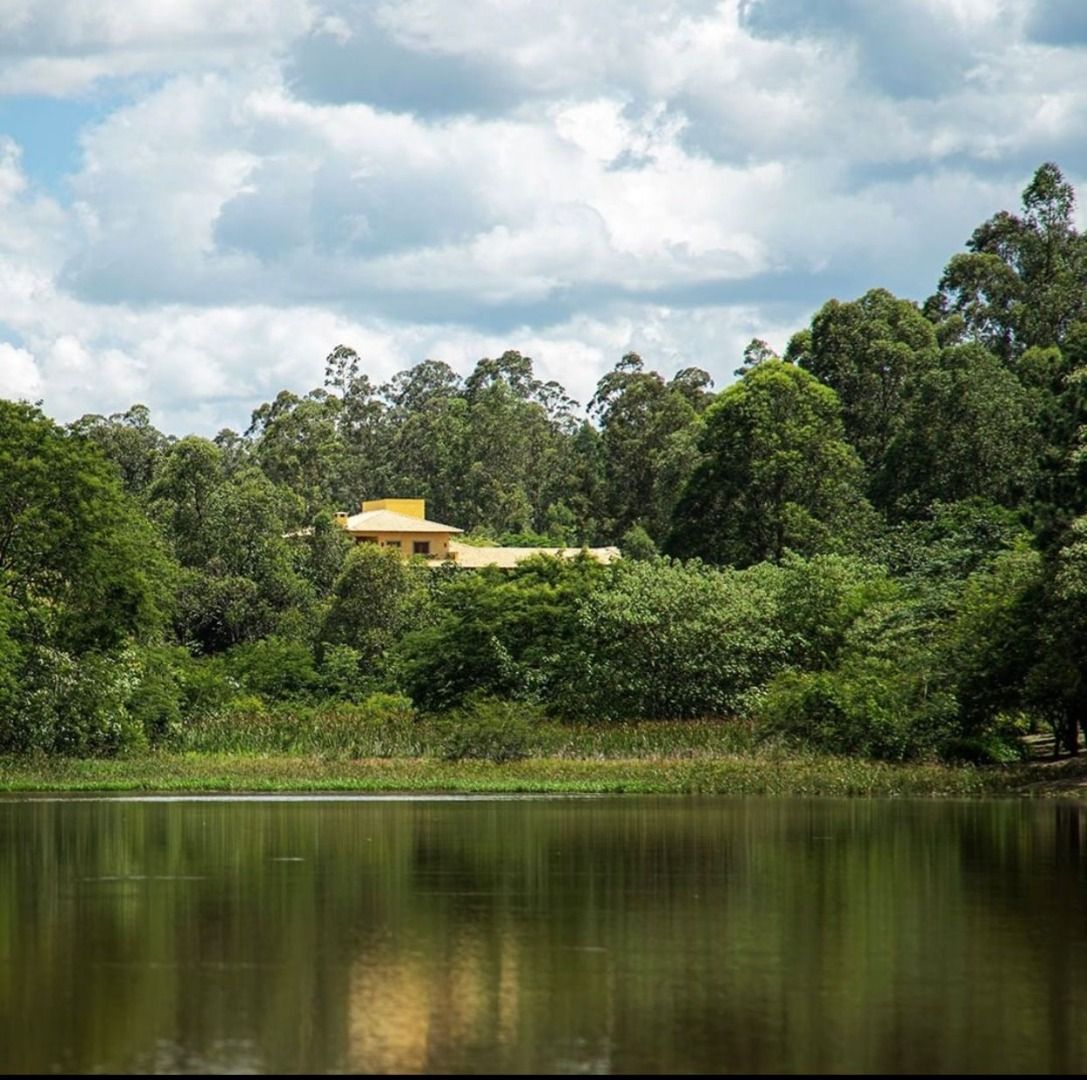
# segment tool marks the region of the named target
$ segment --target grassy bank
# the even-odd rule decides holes
[[[825,796],[961,796],[1036,794],[1085,794],[1087,767],[1075,762],[979,768],[932,765],[892,765],[853,759],[800,755],[715,755],[691,757],[666,756],[587,759],[540,757],[499,765],[479,761],[445,762],[429,758],[339,760],[312,756],[241,753],[155,753],[117,759],[0,758],[0,791],[128,791],[259,792],[282,791],[433,792],[642,793]]]

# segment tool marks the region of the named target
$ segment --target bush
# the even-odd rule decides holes
[[[718,570],[693,562],[683,565],[662,559],[652,562],[623,561],[612,565],[607,585],[589,594],[579,606],[578,634],[560,670],[553,706],[560,715],[591,721],[690,719],[743,715],[764,682],[785,664],[788,642],[778,624],[778,568],[764,564],[744,571]]]
[[[344,700],[356,700],[360,695],[365,682],[360,669],[361,654],[349,645],[333,645],[325,644],[321,651],[321,658],[318,669],[322,691],[331,697]]]
[[[181,729],[184,703],[183,673],[187,667],[195,663],[186,650],[176,647],[158,646],[141,650],[138,659],[138,680],[126,704],[127,711],[151,744],[163,743],[178,735]]]
[[[952,696],[930,690],[925,677],[903,669],[894,662],[870,657],[852,658],[835,671],[781,674],[771,683],[759,709],[763,735],[782,735],[813,749],[839,754],[850,754],[891,761],[911,760],[934,753],[952,735],[956,704]]]
[[[1028,757],[1028,750],[1016,733],[990,733],[986,735],[953,737],[940,748],[940,756],[946,761],[953,763],[963,763],[1005,765],[1024,760]]]
[[[146,737],[140,724],[125,707],[137,683],[140,668],[134,654],[128,651],[115,655],[88,652],[78,659],[65,652],[47,648],[29,649],[19,694],[0,727],[0,749],[17,752],[37,751],[70,756],[113,755],[146,747]]]
[[[273,700],[295,698],[306,695],[316,689],[320,681],[311,649],[304,643],[275,636],[271,636],[258,641],[233,647],[225,657],[228,671],[249,693]]]
[[[594,560],[580,556],[570,560],[537,555],[512,570],[459,571],[436,586],[434,624],[407,634],[397,646],[390,669],[403,689],[426,711],[437,712],[460,707],[473,695],[532,701],[550,701],[554,680],[564,677],[569,652],[578,652],[578,603],[605,579],[609,570]]]
[[[532,734],[532,720],[540,719],[540,710],[528,705],[491,698],[476,698],[463,707],[448,714],[444,719],[444,732],[439,743],[439,754],[444,761],[459,761],[465,759],[483,759],[499,764],[528,757]]]

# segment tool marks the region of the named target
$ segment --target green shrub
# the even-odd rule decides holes
[[[171,740],[180,732],[183,718],[184,691],[182,682],[184,669],[194,662],[185,650],[177,647],[159,646],[141,650],[138,657],[138,680],[126,704],[130,717],[141,728],[150,744],[158,744]]]
[[[78,658],[57,649],[39,648],[29,650],[15,709],[10,709],[0,734],[2,749],[17,752],[37,751],[70,756],[113,755],[146,747],[146,737],[140,723],[131,716],[125,705],[137,684],[139,669],[135,656],[130,650],[117,654],[87,653]]]
[[[360,667],[361,655],[358,650],[348,645],[338,644],[325,644],[322,649],[318,671],[322,693],[331,697],[344,700],[355,700],[360,696],[364,682]]]
[[[541,711],[531,706],[492,698],[476,698],[444,717],[438,753],[444,761],[458,761],[464,759],[480,759],[501,763],[522,759],[529,756],[532,737],[532,720],[540,719]]]
[[[250,693],[272,700],[282,700],[304,696],[316,689],[320,680],[315,666],[312,650],[302,642],[271,635],[261,640],[237,646],[229,651],[225,658],[228,672]]]
[[[956,704],[952,696],[930,689],[925,677],[901,668],[896,662],[869,657],[852,658],[835,671],[781,674],[771,683],[758,709],[764,736],[782,735],[811,748],[837,754],[849,754],[891,761],[911,760],[934,753],[952,735]]]
[[[765,681],[785,664],[788,642],[777,622],[777,567],[762,565],[743,571],[713,569],[695,562],[680,564],[661,559],[652,562],[622,561],[611,566],[608,582],[585,597],[579,605],[577,634],[555,681],[554,710],[565,717],[596,721],[688,719],[742,715]]]
[[[1026,759],[1028,755],[1026,746],[1016,734],[1003,732],[971,736],[952,737],[941,746],[940,755],[943,760],[952,763],[990,764],[1001,765],[1012,764]]]

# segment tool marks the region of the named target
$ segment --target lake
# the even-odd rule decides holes
[[[687,1072],[1087,1072],[1087,808],[1066,802],[680,798],[44,798],[0,799],[0,1071]]]

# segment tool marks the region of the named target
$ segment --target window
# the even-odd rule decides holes
[[[368,543],[377,543],[376,537],[372,536],[357,536],[355,539],[357,544]]]
[[[430,552],[430,543],[427,541],[415,541],[413,544],[413,553],[417,555],[422,555],[429,556]]]
[[[385,547],[400,549],[402,543],[398,540],[389,540],[384,542]]]

